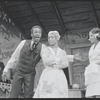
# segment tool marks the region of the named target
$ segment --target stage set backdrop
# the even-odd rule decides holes
[[[17,29],[12,21],[2,7],[0,5],[0,62],[3,62],[4,63],[4,67],[5,67],[12,54],[20,42],[21,40],[20,36],[21,38],[21,34]],[[11,84],[8,83],[0,82],[0,89],[4,92],[6,89],[8,92],[9,93],[11,89]]]
[[[9,59],[14,51],[21,40],[20,37],[21,33],[17,30],[14,24],[10,18],[8,16],[3,10],[3,9],[0,8],[0,62],[3,62],[6,67],[6,64]]]

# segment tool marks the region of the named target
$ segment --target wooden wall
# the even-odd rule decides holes
[[[30,31],[32,26],[35,25],[40,24],[43,29],[43,38],[45,38],[45,34],[46,36],[48,32],[52,30],[58,30],[62,36],[62,34],[71,35],[75,35],[80,36],[78,35],[82,34],[84,38],[85,37],[90,29],[94,27],[100,26],[100,1],[96,0],[93,0],[93,6],[91,0],[79,1],[80,0],[76,1],[59,0],[57,1],[41,1],[37,2],[33,1],[30,1],[30,5],[28,4],[29,2],[23,1],[25,2],[20,1],[20,2],[13,1],[15,2],[10,1],[5,3],[5,6],[9,12],[12,16],[15,21],[22,30],[24,30],[24,34],[25,34],[27,38],[30,38]],[[34,12],[35,10],[35,14]]]

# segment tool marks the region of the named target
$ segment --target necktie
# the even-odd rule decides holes
[[[36,47],[38,43],[36,42],[35,41],[32,45],[32,51],[33,53],[35,49],[36,51]]]

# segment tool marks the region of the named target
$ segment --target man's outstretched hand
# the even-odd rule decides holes
[[[6,72],[3,72],[2,77],[2,81],[5,82],[8,80],[12,80],[11,79],[10,75],[11,77],[10,72],[10,71]]]
[[[2,76],[2,80],[4,83],[7,79],[7,72],[3,72]]]

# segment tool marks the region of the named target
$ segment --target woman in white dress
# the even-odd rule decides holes
[[[90,64],[86,67],[85,72],[85,78],[86,92],[86,97],[93,97],[100,98],[100,29],[98,28],[93,28],[89,33],[89,39],[92,44],[93,42],[93,44],[90,49],[89,52],[89,62]]]
[[[41,55],[45,68],[42,73],[40,77],[39,83],[36,90],[34,95],[33,98],[68,98],[68,85],[66,77],[62,69],[63,68],[69,67],[68,66],[69,62],[68,61],[67,55],[65,51],[58,47],[58,42],[60,38],[60,36],[58,32],[59,31],[50,31],[48,34],[48,41],[50,45],[50,46],[47,47],[46,45],[42,45]]]

